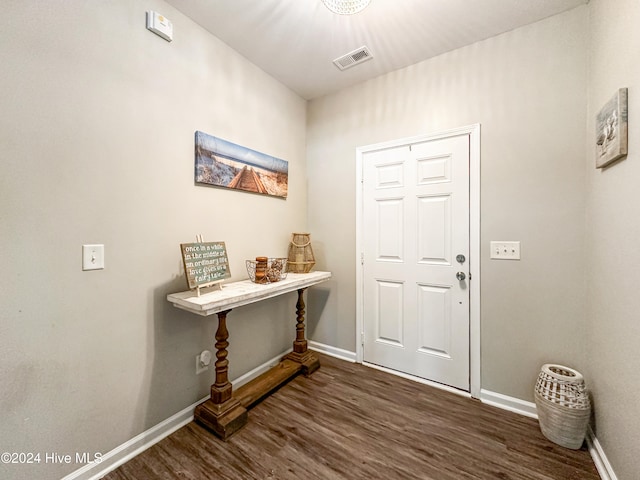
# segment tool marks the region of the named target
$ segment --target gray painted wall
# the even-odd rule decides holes
[[[638,125],[640,118],[640,67],[637,60],[640,41],[640,3],[634,0],[592,0],[590,4],[590,82],[586,157],[588,221],[587,225],[588,305],[587,338],[588,380],[594,399],[596,434],[620,480],[638,479],[640,475],[640,344],[640,296],[637,291],[640,280],[640,202],[637,197],[640,178],[640,159]],[[621,87],[629,88],[629,156],[605,170],[595,169],[595,116],[607,100]]]
[[[585,197],[584,156],[586,99],[587,7],[580,8],[443,55],[310,102],[308,109],[307,156],[309,179],[309,224],[319,256],[319,267],[334,271],[333,287],[322,314],[315,323],[310,321],[310,339],[349,350],[355,351],[355,190],[355,148],[360,146],[477,123],[481,123],[481,322],[482,388],[531,401],[535,379],[543,362],[564,363],[579,369],[584,367],[584,305],[585,283],[584,246]],[[521,240],[522,260],[518,262],[489,260],[490,240]]]
[[[194,356],[204,349],[213,349],[216,321],[177,310],[164,299],[167,293],[185,290],[179,246],[203,233],[205,239],[226,241],[234,281],[247,277],[244,261],[257,255],[286,256],[290,232],[306,228],[305,102],[208,33],[163,2],[121,0],[105,2],[68,1],[62,2],[4,1],[0,18],[0,246],[0,380],[0,452],[106,452],[206,396],[213,381],[213,369],[196,377]],[[193,185],[194,130],[200,130],[290,161],[288,200]],[[231,378],[237,377],[290,347],[295,333],[295,295],[265,302],[267,308],[245,307],[229,314]],[[7,479],[57,479],[82,465],[0,466],[0,477]],[[174,22],[175,38],[170,44],[145,29],[145,10],[157,10]],[[81,272],[81,244],[105,243],[106,270]]]
[[[480,122],[482,126],[482,388],[529,400],[540,363],[554,361],[584,370],[595,400],[597,433],[620,479],[631,479],[640,468],[635,450],[640,440],[637,348],[639,303],[635,291],[640,227],[634,188],[639,174],[632,118],[640,117],[634,93],[640,74],[635,62],[640,10],[633,0],[592,0],[589,5],[421,63],[310,103],[306,103],[162,1],[58,2],[54,4],[5,1],[0,19],[0,151],[0,269],[0,379],[1,451],[106,452],[205,396],[213,373],[194,376],[194,355],[211,346],[216,320],[197,318],[173,308],[164,300],[166,293],[185,289],[177,245],[201,232],[208,240],[226,240],[234,279],[245,278],[243,260],[260,254],[284,255],[290,231],[310,227],[319,267],[335,272],[332,284],[309,291],[308,329],[313,340],[355,351],[355,147]],[[290,161],[289,200],[285,200],[193,186],[193,132],[198,129]],[[230,313],[231,376],[235,378],[291,345],[291,328],[279,320],[292,312],[294,299],[271,300],[267,309],[248,307]],[[603,172],[593,168],[593,117],[602,104],[620,86],[630,87],[630,158]],[[79,466],[1,467],[3,479],[59,478]],[[144,11],[155,8],[173,21],[177,37],[170,45],[144,29]],[[80,246],[84,243],[106,243],[106,269],[97,273],[80,271]],[[522,262],[489,261],[489,240],[522,240]]]

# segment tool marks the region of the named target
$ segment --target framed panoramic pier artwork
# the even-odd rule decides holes
[[[195,137],[195,180],[196,184],[221,187],[286,198],[288,190],[288,162],[284,160],[265,154],[201,132],[196,130]]]

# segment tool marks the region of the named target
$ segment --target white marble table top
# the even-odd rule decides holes
[[[316,271],[305,274],[288,273],[286,279],[271,284],[258,284],[245,280],[222,285],[222,290],[201,289],[201,294],[198,298],[195,290],[186,291],[167,295],[167,300],[176,307],[204,316],[213,314],[284,294],[324,282],[331,278],[331,272]]]

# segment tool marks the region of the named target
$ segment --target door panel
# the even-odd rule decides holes
[[[403,169],[404,165],[401,163],[382,165],[376,168],[377,174],[377,188],[384,188],[401,187],[403,184],[404,174]]]
[[[469,259],[469,135],[462,135],[363,153],[363,281],[364,361],[418,376],[469,391],[469,295],[468,280],[457,281],[456,271],[468,272],[468,264],[460,265],[454,258],[460,253]]]
[[[396,282],[377,281],[378,302],[377,321],[377,330],[376,341],[403,347],[403,335],[404,331],[403,318],[403,284]]]
[[[404,203],[402,198],[380,199],[376,201],[377,216],[376,216],[377,252],[376,257],[378,261],[388,261],[401,262],[403,257],[404,237],[404,221],[403,217]]]
[[[434,195],[434,196],[417,197],[417,213],[418,235],[417,239],[418,247],[418,263],[437,265],[451,265],[451,199],[450,195]]]
[[[447,182],[451,180],[451,156],[449,155],[426,158],[420,158],[416,159],[417,163],[418,172],[417,176],[419,185]]]
[[[418,285],[418,336],[419,340],[418,349],[419,352],[446,358],[451,358],[450,354],[451,348],[451,332],[450,328],[451,322],[451,292],[449,287],[443,287],[431,285]]]

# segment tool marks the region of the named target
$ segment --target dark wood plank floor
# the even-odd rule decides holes
[[[299,376],[249,411],[249,424],[227,442],[220,441],[201,426],[192,422],[106,476],[107,480],[180,479],[200,480],[209,479],[241,480],[264,479],[334,479],[338,480],[385,479],[456,480],[460,479],[503,480],[596,480],[600,478],[586,449],[575,451],[558,446],[545,439],[540,432],[537,421],[370,368],[320,355],[322,368],[308,378]]]

